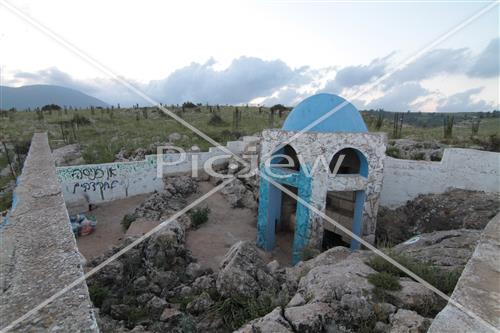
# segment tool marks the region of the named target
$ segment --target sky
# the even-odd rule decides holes
[[[335,93],[347,98],[359,109],[378,108],[394,111],[486,111],[499,108],[499,8],[498,4],[436,45],[402,68],[397,65],[421,51],[488,5],[488,1],[423,2],[411,1],[348,2],[330,1],[154,1],[29,1],[19,0],[12,4],[80,49],[157,101],[169,104],[190,101],[215,104],[283,104],[294,105],[304,98],[319,92]],[[148,104],[143,99],[80,58],[11,12],[0,0],[0,84],[10,86],[33,84],[54,84],[77,89],[113,104]],[[385,74],[386,78],[378,84],[376,80]]]

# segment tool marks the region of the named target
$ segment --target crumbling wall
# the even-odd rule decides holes
[[[64,198],[67,204],[72,204],[83,200],[89,203],[97,203],[115,200],[139,194],[149,193],[163,189],[163,182],[162,177],[157,177],[157,155],[147,155],[145,160],[139,161],[96,164],[62,167],[57,168],[57,174],[63,190]],[[164,161],[169,162],[163,169],[163,176],[176,174],[191,173],[193,160],[196,160],[197,169],[201,169],[207,160],[216,158],[212,165],[224,164],[229,160],[230,154],[218,147],[211,147],[208,152],[188,152],[183,159],[179,153],[167,153],[163,155]],[[241,154],[249,143],[259,139],[255,137],[245,137],[240,141],[228,142],[226,148],[235,154]],[[183,162],[173,165],[176,161]]]
[[[86,283],[82,281],[24,320],[10,327],[11,323],[27,313],[75,281],[83,277],[82,258],[77,249],[76,242],[70,227],[68,215],[57,177],[46,133],[36,133],[33,138],[16,191],[17,203],[10,215],[9,224],[0,230],[2,241],[2,250],[0,254],[2,287],[0,291],[0,315],[3,328],[18,332],[99,332],[95,319]]]
[[[498,192],[500,188],[499,168],[500,164],[500,154],[498,153],[467,149],[452,148],[446,149],[440,162],[404,160],[387,157],[385,161],[384,172],[384,177],[380,199],[380,205],[391,208],[395,208],[400,206],[422,194],[436,194],[443,193],[452,188],[490,192]]]
[[[480,318],[474,318],[449,303],[435,318],[428,332],[433,333],[448,332],[452,333],[461,332],[498,332],[500,328],[500,306],[498,300],[500,296],[500,262],[497,257],[500,250],[500,213],[490,221],[484,230],[477,246],[471,258],[468,262],[451,297],[455,301],[460,304],[471,313]]]

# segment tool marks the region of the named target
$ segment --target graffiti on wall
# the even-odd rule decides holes
[[[129,185],[134,184],[136,180],[140,181],[145,176],[151,177],[155,174],[156,168],[156,160],[153,158],[147,158],[146,160],[133,162],[112,163],[92,165],[87,165],[57,168],[57,174],[65,192],[65,196],[91,196],[95,193],[104,201],[106,192],[110,192],[117,191],[124,192],[124,197],[128,196]]]

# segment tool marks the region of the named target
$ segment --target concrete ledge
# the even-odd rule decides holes
[[[70,228],[67,210],[62,195],[46,133],[36,133],[33,138],[16,193],[18,201],[12,212],[9,225],[1,230],[2,246],[2,268],[9,268],[2,273],[2,288],[0,298],[0,315],[2,319],[2,329],[74,281],[83,276],[82,258],[77,248],[75,239]],[[12,329],[17,332],[99,332],[93,311],[86,283],[82,282]]]
[[[492,325],[492,327],[479,320],[473,318],[468,315],[454,306],[449,304],[436,316],[428,332],[431,333],[451,332],[449,333],[472,332],[500,332],[500,262],[497,257],[500,252],[500,214],[490,221],[484,230],[480,240],[471,258],[468,262],[451,297],[457,302],[473,313]]]

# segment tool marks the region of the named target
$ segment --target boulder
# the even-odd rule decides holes
[[[254,320],[245,325],[234,333],[238,333],[271,332],[276,333],[293,333],[294,331],[292,327],[288,321],[282,316],[283,310],[281,307],[277,307],[271,312],[263,317]]]
[[[252,297],[256,297],[265,291],[272,294],[276,293],[279,287],[277,282],[273,276],[269,273],[263,260],[259,255],[255,246],[249,242],[240,241],[232,246],[221,262],[219,271],[216,282],[216,286],[219,293],[224,297],[241,297],[245,298]]]
[[[355,296],[362,297],[371,291],[373,287],[367,280],[367,276],[376,272],[364,263],[358,256],[350,256],[336,264],[319,266],[313,268],[300,280],[298,291],[310,302],[325,302],[330,303],[336,301],[340,301],[344,294],[350,294]]]
[[[242,208],[244,207],[252,209],[256,209],[258,206],[257,202],[252,191],[248,189],[240,179],[236,179],[224,187],[221,191],[223,195],[233,208]]]
[[[481,234],[481,230],[463,229],[458,230],[436,231],[436,232],[421,234],[410,239],[393,247],[393,251],[398,254],[402,253],[422,262],[426,262],[445,270],[453,271],[457,270],[461,271],[470,258],[479,240]]]
[[[396,307],[413,310],[425,315],[439,311],[444,305],[439,296],[438,296],[432,291],[423,285],[408,278],[402,278],[400,281],[401,289],[397,291],[388,291],[389,294],[393,296],[392,302]]]
[[[399,309],[396,313],[390,316],[390,323],[391,327],[388,333],[426,333],[432,321],[431,319],[422,317],[413,311],[403,309]]]
[[[174,142],[182,139],[182,135],[178,133],[174,132],[175,133],[172,133],[168,135],[168,139],[170,142]]]
[[[80,144],[70,144],[53,150],[52,155],[56,166],[64,166],[81,165],[86,163],[82,156],[82,148]]]
[[[295,307],[286,308],[284,312],[284,316],[292,326],[295,332],[313,333],[324,331],[329,324],[333,319],[335,315],[335,311],[329,304],[318,302]]]
[[[378,242],[387,242],[395,244],[405,241],[416,235],[445,230],[468,229],[482,230],[486,225],[500,210],[500,199],[496,193],[489,193],[457,189],[454,189],[441,194],[433,194],[421,195],[411,201],[407,201],[406,205],[393,210],[381,207],[378,212],[376,236]]]

